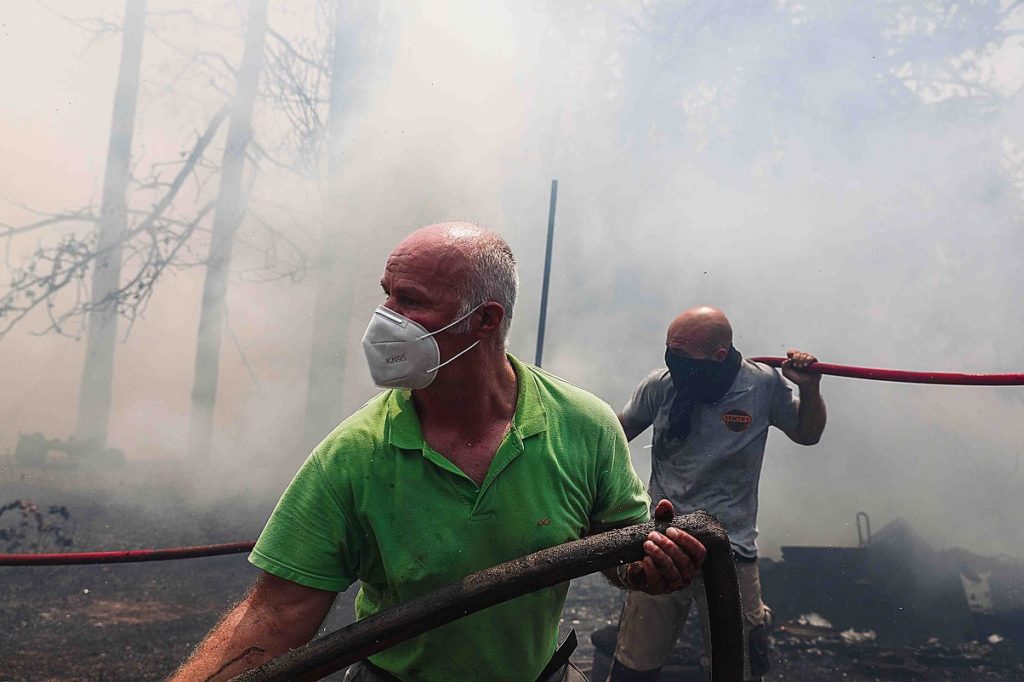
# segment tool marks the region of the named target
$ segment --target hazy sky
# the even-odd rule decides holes
[[[348,385],[339,394],[339,421],[374,393],[358,344],[368,316],[380,299],[377,280],[390,247],[418,224],[453,218],[470,219],[503,232],[520,259],[522,287],[510,344],[514,354],[533,359],[550,180],[560,183],[545,366],[621,408],[638,380],[662,361],[665,325],[678,311],[702,302],[724,308],[733,321],[738,349],[746,355],[779,355],[795,345],[833,363],[974,372],[1023,371],[1024,125],[1023,8],[993,22],[1006,3],[838,2],[800,4],[781,2],[390,2],[359,30],[377,35],[363,61],[352,65],[353,107],[345,129],[344,166],[328,193],[344,200],[328,220],[344,225],[353,259]],[[877,528],[902,515],[936,545],[1024,555],[1024,499],[1018,458],[1024,442],[1024,390],[890,385],[826,377],[822,384],[831,420],[821,445],[804,449],[772,435],[762,481],[761,546],[771,556],[781,544],[855,543],[854,515],[864,509]],[[19,204],[52,211],[99,201],[120,43],[117,35],[91,45],[87,36],[41,5],[0,0],[0,63],[6,64],[0,109],[0,223],[27,219]],[[302,426],[315,283],[254,284],[235,277],[229,293],[230,334],[224,338],[219,414],[219,458],[242,473],[255,461],[281,486],[306,454],[293,448]],[[117,356],[111,442],[135,459],[180,457],[185,437],[202,272],[196,269],[168,275]],[[19,433],[36,431],[65,438],[73,429],[84,342],[31,334],[44,324],[36,318],[0,340],[0,448],[13,448]],[[175,52],[152,38],[145,46],[136,153],[149,160],[171,155],[214,111],[219,101],[194,72],[180,79],[178,96],[161,95]],[[253,190],[255,204],[313,254],[317,243],[312,184],[267,167]],[[241,55],[241,32],[168,28],[162,38],[190,49],[220,50],[234,64]],[[293,36],[312,31],[308,6],[272,2],[272,26]],[[150,1],[155,9],[189,6],[202,16],[235,23],[243,13],[228,3]],[[59,11],[119,20],[122,2],[51,2]],[[279,139],[287,130],[270,101],[260,103],[257,134]],[[41,232],[11,246],[14,261],[55,235]],[[635,466],[647,476],[649,433],[634,441]],[[1006,38],[984,33],[991,24],[1019,34]]]

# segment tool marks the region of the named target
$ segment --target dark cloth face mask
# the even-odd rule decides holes
[[[698,403],[714,404],[721,400],[733,383],[741,365],[742,356],[732,345],[723,361],[691,359],[679,356],[667,348],[665,358],[676,393],[670,412],[669,438],[684,439],[690,434],[692,414]]]

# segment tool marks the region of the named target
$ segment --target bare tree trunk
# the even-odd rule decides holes
[[[189,452],[192,457],[207,459],[211,452],[228,273],[232,254],[233,238],[243,218],[245,207],[242,186],[247,147],[252,137],[252,116],[263,60],[264,45],[267,28],[267,0],[251,0],[242,63],[236,78],[236,89],[223,159],[201,307],[191,402]]]
[[[346,371],[348,336],[352,297],[351,279],[354,256],[351,240],[346,243],[342,217],[345,213],[343,202],[337,194],[344,150],[341,142],[347,115],[360,95],[353,65],[361,53],[357,30],[367,19],[379,13],[379,0],[337,0],[331,62],[331,83],[327,126],[328,184],[325,212],[326,218],[317,269],[318,287],[315,306],[303,446],[310,449],[339,422],[339,409]]]
[[[113,362],[117,331],[118,308],[115,293],[119,289],[122,261],[122,250],[119,244],[126,229],[126,205],[142,50],[144,39],[147,0],[126,0],[122,50],[114,102],[100,218],[98,248],[107,254],[97,260],[92,274],[91,305],[88,322],[85,363],[80,388],[76,434],[77,439],[100,448],[106,446],[111,401]]]

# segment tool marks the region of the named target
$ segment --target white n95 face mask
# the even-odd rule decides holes
[[[381,305],[376,308],[362,339],[362,344],[374,383],[381,388],[398,388],[419,389],[426,388],[435,378],[439,369],[475,347],[479,340],[444,362],[440,362],[439,346],[433,336],[457,324],[484,304],[480,303],[467,313],[434,332],[429,332],[420,325],[404,316]]]

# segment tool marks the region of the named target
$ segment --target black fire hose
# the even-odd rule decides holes
[[[726,532],[713,516],[703,511],[675,517],[671,522],[658,521],[605,532],[543,550],[470,575],[445,587],[344,627],[234,678],[240,681],[318,680],[378,652],[472,613],[536,590],[640,559],[644,556],[643,543],[653,529],[664,533],[670,524],[691,534],[705,545],[707,553],[702,569],[709,611],[713,682],[740,681],[743,677],[743,639],[739,590],[732,551]]]

